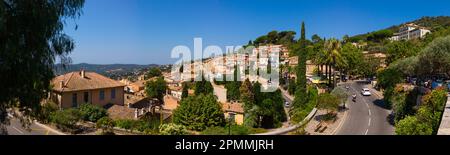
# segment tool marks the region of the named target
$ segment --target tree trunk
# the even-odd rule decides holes
[[[331,81],[332,69],[332,65],[330,64],[328,64],[328,70],[329,68],[328,75],[328,83],[330,87],[331,85]]]

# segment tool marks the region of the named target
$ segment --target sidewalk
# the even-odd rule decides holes
[[[441,123],[437,134],[440,135],[450,135],[450,94],[448,94],[447,102],[444,109],[444,114],[443,112]]]

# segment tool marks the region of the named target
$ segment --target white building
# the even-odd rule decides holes
[[[408,23],[410,24],[406,24],[401,27],[400,26],[399,32],[390,38],[390,40],[395,41],[404,40],[408,40],[422,38],[426,36],[426,34],[431,33],[431,31],[425,28],[419,26],[413,23]]]

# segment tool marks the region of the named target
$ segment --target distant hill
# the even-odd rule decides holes
[[[412,21],[404,23],[402,23],[398,25],[394,25],[390,27],[380,30],[372,32],[367,33],[365,34],[361,34],[350,37],[350,39],[352,42],[356,42],[359,40],[366,40],[368,35],[369,36],[372,33],[380,31],[388,30],[394,33],[399,31],[400,26],[401,26],[407,23],[414,23],[420,26],[429,28],[432,31],[434,31],[438,29],[446,28],[450,27],[450,16],[444,16],[430,17],[426,16],[419,19]]]
[[[96,72],[103,75],[113,78],[130,75],[137,74],[143,71],[146,71],[148,68],[157,67],[160,65],[152,64],[147,65],[127,64],[105,64],[107,65],[93,64],[81,63],[79,64],[71,64],[67,66],[65,68],[60,64],[56,64],[55,68],[54,70],[56,75],[59,75],[74,71],[79,71],[82,69],[86,70],[84,71],[89,71]]]

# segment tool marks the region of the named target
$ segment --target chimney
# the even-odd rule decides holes
[[[60,82],[60,88],[62,89],[64,86],[64,81],[62,79]]]
[[[81,74],[81,78],[85,78],[85,70],[83,68],[80,73]]]

